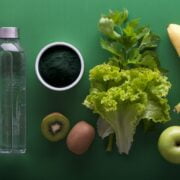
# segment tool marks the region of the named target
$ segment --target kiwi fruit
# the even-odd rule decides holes
[[[41,127],[41,129],[42,133],[46,139],[50,141],[55,142],[59,141],[65,138],[68,132],[70,127],[70,123],[68,119],[63,115],[59,113],[52,113],[48,115],[42,120]]]

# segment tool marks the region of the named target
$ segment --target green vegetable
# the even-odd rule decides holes
[[[101,42],[102,47],[110,52],[112,56],[106,63],[96,66],[92,69],[90,71],[89,77],[91,85],[90,92],[84,101],[84,105],[100,116],[98,123],[98,133],[103,138],[111,134],[115,133],[117,146],[120,153],[128,154],[133,140],[133,135],[135,134],[136,128],[140,121],[142,120],[146,123],[163,123],[170,120],[169,113],[169,106],[166,97],[171,85],[166,76],[159,70],[159,61],[155,49],[159,40],[159,37],[151,32],[149,28],[145,27],[139,27],[138,20],[127,21],[127,17],[128,15],[127,10],[120,12],[117,11],[113,12],[111,11],[109,15],[102,17],[99,22],[100,31],[104,34],[104,38]]]
[[[99,23],[99,28],[101,32],[106,36],[101,41],[101,47],[108,51],[114,56],[110,58],[110,63],[116,65],[118,61],[118,66],[122,67],[126,69],[133,67],[147,67],[153,69],[159,67],[159,61],[155,49],[158,45],[160,38],[156,35],[147,27],[143,27],[139,26],[139,20],[135,19],[127,22],[128,14],[127,9],[121,12],[115,11],[114,12],[110,11],[110,15],[101,17]]]
[[[93,112],[99,114],[103,120],[105,120],[112,128],[116,135],[116,140],[118,148],[120,153],[124,153],[128,154],[136,128],[142,118],[148,121],[152,120],[154,122],[165,122],[170,119],[169,116],[169,108],[166,97],[167,96],[170,85],[165,76],[161,74],[159,70],[153,71],[147,68],[136,68],[128,70],[124,70],[117,67],[107,64],[103,64],[97,66],[90,71],[91,90],[89,95],[85,98],[84,105],[93,110]]]
[[[113,141],[114,134],[110,134],[109,137],[108,144],[106,150],[107,152],[111,152],[112,151]]]

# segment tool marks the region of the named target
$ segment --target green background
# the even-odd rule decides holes
[[[85,155],[79,156],[74,155],[67,150],[65,142],[53,143],[46,141],[41,134],[40,130],[40,126],[42,118],[49,113],[57,111],[61,112],[69,117],[72,126],[81,119],[86,120],[95,126],[96,117],[81,104],[88,92],[89,85],[88,78],[88,71],[95,65],[104,61],[107,56],[106,52],[102,50],[99,44],[100,34],[97,28],[97,23],[101,14],[107,13],[109,9],[118,9],[127,8],[130,13],[130,18],[141,17],[141,23],[149,25],[153,31],[161,36],[161,43],[158,50],[162,66],[169,70],[168,76],[172,84],[172,88],[169,94],[169,102],[172,107],[180,101],[180,85],[179,81],[180,73],[180,60],[169,41],[166,30],[168,24],[173,22],[180,24],[180,1],[178,0],[108,0],[5,0],[0,0],[0,26],[18,26],[21,31],[21,43],[25,50],[27,59],[27,153],[24,155],[0,155],[0,180],[30,180],[34,179],[43,180],[54,180],[58,179],[79,180],[102,179],[106,180],[113,179],[118,179],[167,180],[180,178],[180,166],[167,163],[160,155],[157,149],[157,141],[162,130],[171,125],[180,125],[180,117],[171,110],[172,121],[164,125],[158,126],[155,131],[145,134],[142,129],[141,125],[138,127],[129,156],[118,154],[116,148],[110,154],[104,151],[104,143],[97,135],[93,144],[89,150]],[[54,41],[65,41],[73,44],[80,50],[84,58],[85,64],[85,72],[83,77],[79,84],[74,88],[66,92],[54,92],[42,86],[36,77],[34,67],[36,56],[40,49],[45,45]]]

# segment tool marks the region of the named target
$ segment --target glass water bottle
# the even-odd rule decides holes
[[[0,153],[25,153],[26,149],[26,82],[25,63],[25,59],[24,52],[20,45],[19,40],[19,33],[17,27],[0,27]]]

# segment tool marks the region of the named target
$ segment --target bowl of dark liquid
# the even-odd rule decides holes
[[[82,77],[84,70],[84,63],[82,55],[76,47],[68,43],[64,42],[55,42],[47,45],[43,48],[42,49],[37,56],[35,66],[36,73],[38,78],[43,85],[48,88],[52,90],[59,91],[64,91],[70,89],[76,85],[77,85],[80,80]]]

